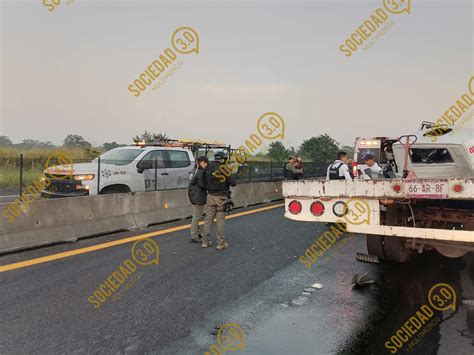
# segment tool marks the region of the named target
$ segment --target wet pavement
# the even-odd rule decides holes
[[[227,220],[226,227],[230,248],[224,251],[204,249],[188,241],[188,231],[175,231],[152,238],[160,245],[160,266],[141,267],[129,289],[116,300],[108,301],[96,310],[86,299],[130,254],[131,243],[10,271],[0,274],[0,354],[40,353],[183,354],[204,354],[216,341],[216,327],[226,323],[238,323],[245,332],[244,354],[391,354],[385,344],[423,305],[428,304],[428,294],[433,285],[440,283],[451,285],[457,297],[455,311],[435,311],[430,320],[439,318],[439,323],[427,327],[428,321],[397,353],[432,354],[474,354],[474,301],[469,305],[474,298],[474,254],[458,259],[447,259],[434,252],[420,255],[412,262],[405,264],[374,264],[356,261],[356,252],[365,252],[365,239],[361,236],[343,237],[334,245],[308,270],[297,258],[327,229],[324,224],[289,221],[283,218],[283,208],[278,208]],[[183,221],[150,228],[146,230],[85,239],[73,244],[61,244],[0,257],[0,265],[75,249],[188,223]],[[375,283],[355,288],[350,281],[356,273],[366,273]],[[408,344],[425,331],[425,335],[412,348]],[[239,354],[241,350],[225,352]]]
[[[474,354],[474,300],[474,281],[474,255],[470,254],[458,259],[447,259],[433,251],[419,256],[407,264],[383,264],[378,267],[378,273],[380,281],[373,293],[374,301],[369,316],[370,320],[365,328],[352,334],[346,345],[340,350],[340,354],[378,354],[390,352],[383,344],[423,305],[429,303],[428,296],[431,288],[438,283],[445,283],[452,286],[456,294],[456,305],[455,310],[435,311],[433,317],[438,317],[441,321],[432,328],[413,346],[408,346],[416,337],[411,338],[397,353],[430,354],[463,354],[470,355]],[[424,329],[420,328],[419,333]]]

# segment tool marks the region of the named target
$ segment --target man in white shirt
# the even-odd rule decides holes
[[[374,159],[375,159],[374,155],[370,154],[366,154],[364,158],[365,165],[361,166],[361,169],[363,173],[363,179],[373,179],[379,177],[379,174],[382,174],[383,169],[376,163]]]
[[[340,151],[337,155],[337,159],[328,167],[326,179],[329,180],[353,180],[349,172],[348,162],[349,162],[348,156],[346,152]]]

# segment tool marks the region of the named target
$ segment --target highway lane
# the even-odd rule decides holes
[[[284,219],[282,207],[228,220],[226,226],[230,248],[224,251],[203,249],[188,241],[188,230],[154,237],[160,248],[160,266],[140,267],[141,278],[118,302],[109,301],[96,310],[86,299],[130,254],[131,243],[1,273],[2,294],[0,298],[0,307],[3,313],[0,322],[0,353],[47,353],[70,352],[87,353],[142,352],[161,351],[193,333],[200,332],[199,343],[187,345],[187,353],[202,353],[213,341],[209,334],[216,325],[207,324],[206,320],[221,313],[226,306],[238,304],[238,300],[256,289],[280,271],[292,265],[298,275],[301,271],[305,276],[300,287],[285,286],[273,291],[274,300],[298,297],[302,285],[314,284],[315,278],[296,259],[312,242],[321,226],[309,223],[298,223]],[[114,238],[109,237],[84,240],[72,245],[61,245],[3,257],[2,264],[88,246]],[[222,316],[221,322],[231,322],[235,320]],[[131,236],[126,233],[119,237]]]
[[[304,354],[350,353],[372,354],[389,353],[382,344],[415,308],[423,303],[430,286],[437,282],[452,282],[461,299],[474,299],[472,256],[457,260],[444,259],[432,253],[408,265],[370,264],[355,261],[355,251],[364,251],[364,240],[356,235],[330,258],[324,257],[309,271],[297,259],[326,227],[320,224],[295,222],[284,219],[281,207],[227,220],[226,232],[231,247],[227,250],[203,249],[188,241],[188,230],[181,230],[153,237],[161,249],[159,266],[138,266],[130,289],[114,301],[109,299],[97,310],[87,299],[131,254],[132,242],[0,273],[0,354],[33,353],[120,353],[201,354],[217,341],[211,333],[218,324],[232,322],[241,323],[247,334],[245,352],[255,354],[287,354],[295,351]],[[439,349],[456,347],[462,355],[472,347],[472,314],[468,308],[460,305],[457,312],[432,330],[412,352],[436,353]],[[0,258],[2,265],[83,248],[187,224],[188,221],[164,225],[133,233],[122,233],[6,255]],[[360,290],[354,290],[349,282],[355,272],[368,272],[378,283]],[[315,283],[323,284],[323,289],[314,288],[308,296],[302,293]]]

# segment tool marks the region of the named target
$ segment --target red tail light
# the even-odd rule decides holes
[[[357,162],[353,162],[352,164],[353,174],[354,178],[357,178],[358,177],[357,170]]]
[[[302,210],[302,206],[300,202],[295,200],[294,200],[289,203],[288,208],[289,212],[293,214],[299,214]]]
[[[453,190],[457,193],[459,193],[463,191],[463,186],[461,184],[457,184],[453,186]]]
[[[395,192],[397,192],[397,193],[401,191],[401,185],[397,184],[394,184],[392,187]]]
[[[311,212],[313,215],[318,217],[322,215],[325,211],[325,207],[324,206],[321,202],[317,201],[312,203],[310,208]]]

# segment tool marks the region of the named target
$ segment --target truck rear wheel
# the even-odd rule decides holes
[[[389,236],[384,236],[384,246],[383,246],[385,258],[387,260],[399,263],[402,263],[408,261],[412,255],[413,255],[414,251],[405,247],[403,243],[403,239],[401,238]]]
[[[377,256],[380,259],[384,259],[384,236],[378,235],[366,235],[366,242],[368,254]]]

